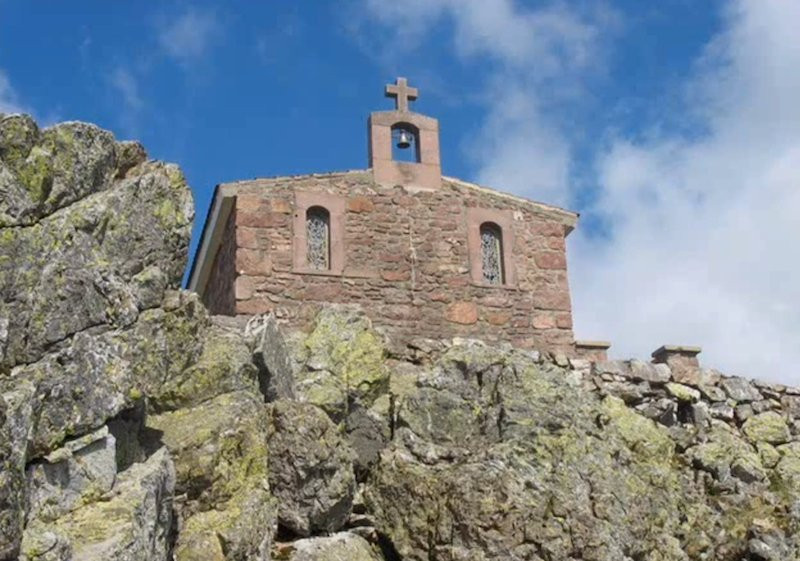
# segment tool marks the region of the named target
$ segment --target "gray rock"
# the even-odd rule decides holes
[[[738,422],[742,423],[754,415],[753,407],[748,403],[744,403],[742,404],[736,405],[734,409],[736,418]]]
[[[289,561],[383,561],[384,559],[365,539],[351,532],[344,532],[325,537],[316,537],[297,540],[281,549],[280,558]]]
[[[739,377],[726,377],[721,379],[720,384],[728,396],[732,399],[738,402],[747,402],[761,400],[762,396],[755,387],[746,380]]]
[[[28,494],[28,505],[27,514],[28,520],[37,519],[44,521],[53,521],[91,499],[109,492],[113,487],[116,477],[116,464],[115,439],[105,427],[79,438],[67,441],[64,446],[50,453],[41,460],[30,464],[26,470]]]
[[[258,367],[261,390],[268,402],[280,399],[295,399],[294,377],[287,347],[273,314],[264,316],[256,316],[249,321],[244,334],[254,340],[254,350],[253,355],[255,363]]]
[[[602,361],[594,363],[592,367],[592,371],[594,374],[601,375],[609,374],[614,376],[625,377],[630,377],[630,365],[627,361],[615,360],[610,361]]]
[[[726,421],[732,421],[735,415],[734,408],[726,403],[722,402],[716,402],[711,405],[709,409],[711,416],[716,419],[720,419]]]
[[[172,500],[175,478],[174,469],[167,450],[162,448],[144,462],[134,465],[119,475],[112,491],[100,501],[88,503],[49,523],[35,522],[26,528],[22,543],[21,561],[55,560],[96,561],[112,559],[122,561],[166,561],[169,551],[169,539],[172,522]],[[41,550],[42,544],[49,544],[59,553],[54,555],[52,550]]]
[[[390,420],[374,411],[356,405],[348,414],[345,423],[348,442],[355,454],[355,465],[356,473],[362,475],[367,473],[373,464],[378,460],[380,452],[387,444],[391,436],[390,431]]]
[[[160,437],[175,459],[176,479],[176,493],[186,496],[178,510],[181,520],[181,531],[176,540],[174,558],[178,561],[198,561],[206,559],[248,559],[266,561],[274,530],[276,509],[269,491],[266,433],[267,429],[262,397],[256,390],[225,393],[196,405],[147,417],[147,428]]]
[[[636,407],[636,410],[646,417],[655,421],[665,426],[670,427],[677,423],[677,415],[676,404],[671,400],[666,398],[662,398],[657,400],[647,402]]]
[[[14,559],[18,555],[19,545],[22,535],[25,505],[25,487],[23,471],[25,461],[24,448],[19,448],[19,440],[15,439],[15,424],[20,422],[14,404],[8,404],[6,395],[0,395],[0,559]]]
[[[662,363],[658,364],[648,363],[637,360],[630,360],[631,377],[636,380],[640,380],[657,384],[665,384],[670,381],[671,373],[669,366]]]
[[[690,413],[692,423],[698,428],[704,428],[710,425],[711,415],[708,405],[703,402],[699,402],[691,404]]]
[[[46,149],[35,146],[31,151],[45,175],[51,172],[50,166],[70,166],[55,171],[45,195],[34,190],[37,197],[46,196],[31,206],[12,200],[12,206],[20,204],[28,210],[14,218],[5,215],[6,221],[29,223],[29,228],[4,228],[0,241],[0,253],[12,258],[0,261],[0,283],[4,288],[0,309],[0,317],[9,320],[7,339],[0,368],[7,372],[16,364],[36,362],[48,350],[76,333],[101,325],[118,327],[130,325],[140,311],[159,302],[164,288],[179,286],[187,252],[192,216],[191,195],[178,167],[152,162],[141,165],[122,179],[115,179],[114,141],[109,133],[88,125],[69,123],[46,130],[41,141],[55,143]],[[5,218],[0,207],[0,228]],[[3,132],[0,122],[0,147]],[[15,177],[14,182],[26,181]]]
[[[699,388],[703,396],[710,401],[715,402],[723,402],[727,400],[727,395],[724,390],[718,387],[711,385],[701,384]]]
[[[268,443],[270,455],[270,486],[279,503],[278,518],[279,526],[290,533],[299,536],[308,536],[314,533],[335,531],[341,528],[351,512],[355,488],[355,478],[353,468],[354,454],[333,423],[321,409],[309,404],[281,400],[273,403],[268,407],[271,423]]]

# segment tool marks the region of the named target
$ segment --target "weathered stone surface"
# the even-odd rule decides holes
[[[15,434],[15,412],[7,401],[10,398],[6,395],[0,395],[0,559],[14,559],[17,555],[23,527],[25,494],[24,466],[25,460],[24,449],[19,448],[19,441]]]
[[[771,470],[736,427],[712,425],[710,433],[674,426],[670,430],[641,416],[615,396],[599,401],[560,369],[528,361],[521,353],[458,345],[448,350],[435,366],[421,371],[413,388],[395,399],[396,421],[394,439],[382,453],[365,486],[366,505],[379,531],[390,538],[402,559],[425,560],[431,557],[452,559],[636,559],[684,560],[688,558],[726,559],[746,550],[752,520],[775,515],[789,499],[767,492]],[[794,450],[784,450],[781,480],[794,483]],[[800,545],[786,532],[780,534],[780,545],[796,556]],[[688,407],[704,405],[699,394],[691,393],[688,400],[657,398]],[[698,423],[689,412],[687,422]]]
[[[720,384],[728,396],[732,399],[738,402],[743,402],[756,401],[763,398],[756,388],[745,379],[738,377],[731,377],[721,379]]]
[[[149,391],[151,408],[156,411],[172,411],[183,408],[191,408],[223,394],[241,391],[255,395],[259,394],[257,370],[251,359],[251,351],[241,333],[212,324],[203,333],[201,338],[202,348],[192,365],[171,374],[163,383]]]
[[[0,254],[9,258],[0,260],[0,318],[8,322],[0,371],[7,371],[16,364],[37,361],[48,349],[74,334],[99,325],[126,326],[134,322],[140,310],[156,305],[166,287],[178,287],[186,255],[193,213],[190,193],[178,167],[155,162],[142,163],[118,178],[116,143],[110,133],[84,123],[64,123],[40,132],[29,118],[13,115],[0,120],[0,186],[0,191],[9,194],[0,204]]]
[[[192,407],[168,412],[149,417],[147,427],[157,432],[175,459],[177,479],[176,492],[187,496],[180,510],[182,526],[175,548],[175,560],[190,561],[205,559],[253,559],[266,560],[274,528],[275,507],[269,492],[266,435],[266,421],[260,396],[254,392],[239,391],[223,394]]]
[[[383,561],[384,559],[366,540],[352,533],[345,532],[326,537],[316,537],[297,540],[286,546],[280,553],[279,559],[286,559],[286,561]]]
[[[0,379],[0,392],[9,395],[23,391],[31,391],[26,404],[29,430],[20,435],[27,441],[27,459],[31,460],[46,454],[60,445],[67,436],[86,433],[102,426],[110,418],[131,407],[146,392],[157,393],[163,381],[182,371],[196,358],[196,335],[204,317],[195,313],[196,298],[178,296],[174,310],[148,310],[129,328],[102,332],[84,331],[70,338],[59,351],[50,353],[36,363],[16,367],[9,376]]]
[[[666,364],[658,364],[648,363],[637,360],[630,360],[631,378],[644,381],[651,383],[668,383],[672,375],[669,368]]]
[[[348,442],[355,454],[355,467],[357,474],[365,474],[378,459],[380,452],[388,443],[391,436],[390,427],[391,423],[389,411],[384,411],[379,402],[374,408],[366,409],[356,404],[348,413],[345,422],[345,426]]]
[[[298,536],[308,536],[314,533],[336,531],[342,527],[351,510],[355,488],[355,478],[353,468],[354,454],[336,427],[322,410],[313,405],[288,401],[277,401],[269,406],[270,424],[269,446],[271,457],[270,484],[279,506],[278,516],[279,524],[285,531]]]
[[[304,365],[298,374],[297,389],[298,399],[317,405],[323,409],[337,422],[342,421],[346,415],[349,401],[354,400],[368,408],[377,396],[387,390],[389,375],[385,362],[386,351],[384,339],[371,327],[371,322],[363,314],[351,308],[330,308],[321,312],[317,317],[313,329],[303,340],[302,347]]]
[[[113,489],[100,500],[78,508],[50,523],[44,524],[37,521],[26,529],[22,544],[21,561],[51,560],[98,561],[111,559],[123,561],[166,561],[169,553],[169,534],[172,523],[172,500],[175,478],[174,470],[168,452],[163,448],[151,456],[146,462],[135,464],[119,475]]]
[[[667,383],[666,386],[667,391],[674,397],[680,401],[685,402],[693,402],[700,399],[700,391],[685,385],[677,383]]]
[[[258,367],[261,390],[269,402],[279,399],[291,399],[295,398],[294,376],[287,346],[279,329],[274,315],[270,314],[266,316],[258,316],[247,322],[246,335],[254,340],[254,349],[253,356]]]
[[[29,520],[37,518],[43,521],[51,521],[71,511],[76,507],[110,491],[115,483],[117,470],[115,439],[105,427],[79,438],[66,442],[64,446],[52,452],[40,460],[29,465],[27,469],[28,504],[27,515]]]
[[[773,412],[766,412],[749,418],[742,426],[743,431],[750,441],[756,444],[760,442],[764,442],[770,444],[782,444],[788,442],[791,436],[787,425],[784,419],[780,414]]]

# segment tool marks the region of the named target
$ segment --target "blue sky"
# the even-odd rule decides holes
[[[0,111],[29,111],[45,124],[65,120],[88,120],[113,131],[117,137],[141,139],[152,157],[181,164],[195,193],[200,229],[214,184],[235,179],[366,167],[366,117],[370,111],[391,107],[382,94],[383,85],[400,74],[421,90],[415,110],[440,118],[444,173],[581,211],[583,220],[570,241],[570,275],[578,337],[611,339],[616,354],[645,356],[662,343],[700,344],[707,363],[752,376],[800,382],[800,374],[785,367],[788,359],[800,359],[800,272],[795,227],[800,209],[796,155],[800,149],[798,121],[800,47],[791,23],[800,21],[800,3],[795,0],[686,0],[589,2],[498,0],[350,0],[338,2],[250,2],[76,3],[0,0]]]

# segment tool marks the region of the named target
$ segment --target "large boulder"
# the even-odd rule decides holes
[[[284,533],[305,537],[316,533],[336,531],[342,527],[351,511],[355,489],[355,480],[353,464],[354,455],[340,432],[323,411],[314,405],[282,400],[269,405],[270,422],[269,445],[271,460],[269,477],[273,492],[278,499],[278,516],[279,524]]]
[[[40,460],[31,463],[27,468],[28,505],[27,512],[28,519],[37,518],[44,521],[54,520],[82,504],[111,491],[115,482],[117,473],[116,450],[116,440],[105,426],[98,430],[68,442],[62,447],[52,452]]]
[[[261,390],[267,401],[273,401],[279,399],[293,399],[295,395],[295,381],[289,351],[273,314],[263,316],[257,316],[251,319],[246,326],[245,335],[252,340],[254,361],[258,367]]]
[[[179,533],[175,548],[175,560],[180,561],[237,559],[268,560],[268,553],[275,527],[275,506],[269,491],[266,433],[266,419],[260,395],[245,390],[222,394],[193,406],[150,416],[147,420],[147,428],[163,442],[174,456],[177,476],[176,491],[185,498],[179,509]]]
[[[383,561],[384,557],[363,538],[353,533],[345,532],[330,536],[301,539],[291,543],[282,550],[280,559],[288,561]]]
[[[74,334],[98,326],[127,326],[134,322],[140,310],[160,305],[164,289],[178,287],[184,266],[193,214],[191,195],[178,166],[145,160],[143,150],[130,160],[131,146],[115,142],[110,133],[83,123],[65,123],[40,131],[28,116],[8,116],[0,119],[0,192],[7,193],[0,204],[0,318],[5,335],[0,350],[0,371],[7,371],[16,364],[37,361],[47,351]]]
[[[144,462],[133,465],[119,476],[112,490],[99,496],[100,500],[89,502],[50,522],[36,520],[26,528],[22,544],[21,561],[103,561],[112,559],[116,561],[167,561],[169,552],[172,521],[172,501],[175,479],[174,469],[168,453],[163,447]]]
[[[302,366],[298,374],[296,391],[299,399],[321,407],[336,423],[344,421],[350,404],[356,402],[368,408],[374,400],[388,389],[389,373],[385,363],[387,351],[385,339],[372,328],[370,320],[358,310],[347,307],[324,308],[317,316],[312,330],[302,340],[296,354]]]

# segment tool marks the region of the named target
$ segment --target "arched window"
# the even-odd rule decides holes
[[[502,231],[499,226],[491,222],[484,222],[480,227],[481,250],[483,281],[489,284],[502,285],[505,281],[505,276],[503,258],[503,248]]]
[[[310,269],[321,270],[330,270],[330,213],[324,208],[320,206],[311,206],[306,213],[306,222],[307,264]]]

